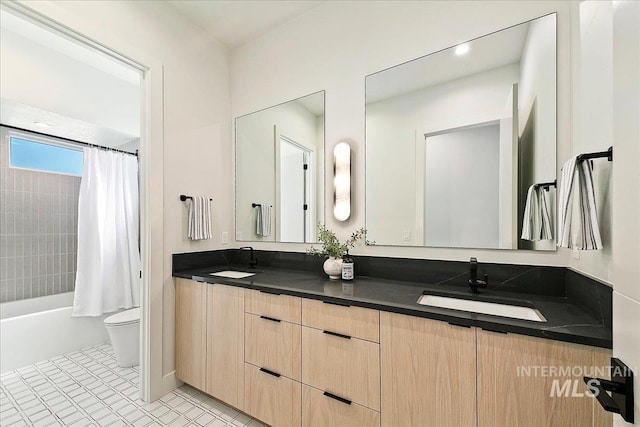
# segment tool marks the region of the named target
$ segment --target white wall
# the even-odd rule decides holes
[[[612,131],[614,147],[614,159],[612,169],[613,194],[612,221],[615,225],[612,231],[613,250],[610,259],[613,270],[612,280],[614,284],[613,303],[613,353],[635,371],[635,376],[635,426],[640,425],[640,361],[640,289],[638,278],[638,261],[640,257],[640,184],[640,97],[640,3],[636,1],[615,1],[611,10],[601,10],[598,15],[612,17],[612,50],[612,62],[599,66],[612,66],[613,85]],[[620,416],[614,415],[614,426],[628,425]],[[604,7],[595,2],[588,7]]]
[[[559,52],[558,75],[558,152],[565,157],[569,147],[569,14],[568,2],[553,1],[483,2],[415,2],[383,1],[375,2],[344,1],[324,3],[293,20],[232,52],[231,82],[232,114],[236,116],[317,90],[326,89],[327,154],[339,140],[349,140],[353,150],[353,215],[346,223],[338,223],[327,214],[327,225],[344,237],[364,224],[364,134],[364,79],[366,75],[400,63],[551,12],[558,12],[558,40]],[[502,262],[559,265],[566,265],[569,254],[551,252],[507,251],[394,247],[357,248],[357,253],[424,258],[465,260],[474,255],[482,262]],[[309,245],[263,245],[256,243],[257,248],[302,251]],[[325,171],[330,177],[331,161],[327,156]],[[331,205],[331,195],[328,191],[325,198],[327,207]]]
[[[236,154],[239,161],[236,170],[236,196],[236,232],[240,234],[240,240],[275,242],[277,235],[278,204],[276,198],[276,144],[280,144],[280,135],[312,150],[316,158],[324,156],[323,145],[324,140],[318,129],[316,116],[297,102],[288,102],[281,105],[238,118],[235,123],[236,139]],[[256,232],[256,221],[257,209],[250,207],[253,202],[258,203],[266,202],[273,206],[272,217],[272,234],[268,237],[257,237]],[[316,174],[322,176],[322,169],[316,168]],[[277,132],[277,141],[274,141],[274,132]]]
[[[150,62],[161,64],[160,99],[155,91],[151,98],[151,118],[164,117],[161,123],[152,122],[151,147],[147,153],[154,162],[150,166],[153,170],[149,190],[152,196],[151,205],[156,206],[158,200],[164,200],[163,208],[151,210],[151,230],[162,230],[151,236],[151,250],[162,248],[162,258],[157,260],[153,254],[150,289],[152,341],[151,356],[153,361],[151,398],[156,398],[175,386],[172,373],[174,369],[174,281],[171,275],[171,255],[175,253],[216,249],[221,248],[221,232],[230,230],[231,201],[231,122],[228,79],[229,75],[227,51],[163,2],[62,1],[54,2],[23,2],[39,12],[94,40],[143,64]],[[186,236],[187,206],[178,199],[179,194],[204,195],[213,197],[213,240],[190,242]],[[153,151],[155,142],[164,147],[161,155]],[[163,135],[154,134],[159,125]]]
[[[613,35],[612,2],[586,1],[572,5],[573,34],[572,41],[573,60],[572,99],[572,124],[571,155],[577,155],[581,153],[603,151],[614,144],[613,137]],[[598,251],[583,251],[573,254],[580,259],[571,258],[570,263],[571,267],[610,283],[612,279],[613,246],[612,223],[612,192],[613,188],[612,173],[618,162],[609,163],[606,159],[593,160],[594,172],[594,185],[599,224],[604,248]]]
[[[0,43],[2,54],[0,65],[0,92],[3,98],[22,104],[31,106],[128,134],[131,138],[140,136],[140,86],[132,84],[42,45],[9,31],[3,30]]]
[[[424,134],[497,120],[504,117],[506,103],[513,84],[519,80],[519,69],[516,63],[409,93],[366,105],[366,131],[368,136],[366,162],[367,197],[366,202],[367,216],[366,225],[371,234],[368,238],[380,244],[407,245],[423,245],[423,228],[424,183]],[[477,166],[480,170],[486,166],[478,162]],[[409,233],[409,240],[404,240],[405,233]]]

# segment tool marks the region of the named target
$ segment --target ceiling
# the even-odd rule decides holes
[[[0,85],[0,124],[92,144],[115,147],[138,140],[140,135],[140,72],[102,53],[4,10],[0,14],[0,53],[3,59],[0,63],[1,74]]]
[[[223,0],[169,0],[165,1],[196,25],[203,29],[214,38],[228,48],[235,48],[257,37],[321,4],[324,1],[298,0],[294,1],[268,0],[237,0],[233,1]]]
[[[382,71],[366,77],[366,103],[371,103],[441,84],[465,77],[511,64],[516,64],[520,62],[529,30],[529,23],[524,23],[519,25],[478,38],[468,42],[469,50],[465,55],[459,56],[454,53],[455,47],[443,50]]]

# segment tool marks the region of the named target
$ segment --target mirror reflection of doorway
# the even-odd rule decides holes
[[[279,154],[280,175],[279,180],[280,204],[278,208],[280,241],[293,242],[311,242],[312,222],[309,213],[313,207],[309,205],[312,201],[311,190],[312,164],[311,160],[312,154],[311,150],[281,135]]]

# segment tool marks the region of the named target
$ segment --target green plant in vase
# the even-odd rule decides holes
[[[345,241],[341,242],[333,231],[329,230],[325,225],[318,223],[318,240],[322,247],[318,248],[312,247],[307,250],[307,254],[327,258],[323,266],[325,273],[329,275],[330,279],[340,279],[342,271],[342,258],[348,253],[349,249],[353,248],[359,241],[363,240],[366,244],[371,244],[366,239],[367,230],[364,227],[352,233],[350,237]]]

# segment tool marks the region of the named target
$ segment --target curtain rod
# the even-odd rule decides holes
[[[79,141],[71,139],[40,132],[4,124],[0,124],[0,126],[10,129],[23,132],[30,133],[41,136],[59,139],[68,142],[85,146],[90,147],[112,151],[118,152],[131,155],[138,157],[138,150],[134,153],[129,152],[124,150],[120,150],[115,148],[103,146],[98,145]]]

